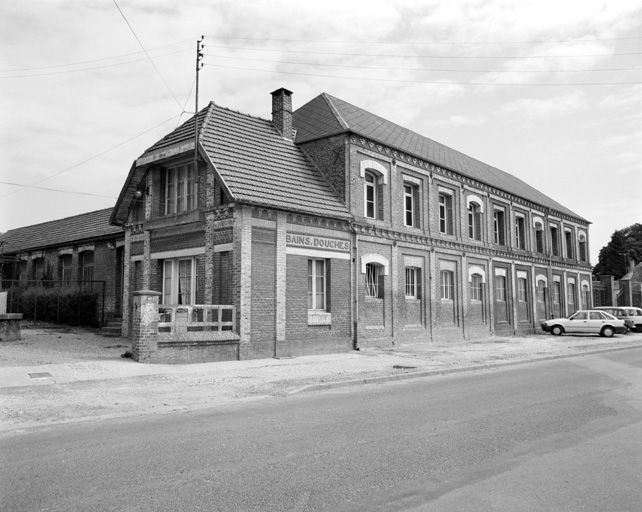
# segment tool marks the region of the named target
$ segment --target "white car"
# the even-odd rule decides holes
[[[616,333],[626,333],[628,329],[623,320],[618,319],[611,315],[603,311],[591,310],[579,310],[568,318],[558,318],[544,321],[541,325],[542,329],[555,335],[560,335],[565,333],[584,334],[599,334],[600,336],[611,337]]]

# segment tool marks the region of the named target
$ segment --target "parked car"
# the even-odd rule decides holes
[[[634,330],[637,332],[642,332],[642,308],[632,307],[626,307],[627,312],[629,316],[632,320],[634,325]]]
[[[626,333],[628,329],[623,320],[603,311],[593,310],[579,310],[568,318],[556,318],[542,322],[541,327],[545,332],[549,332],[555,335],[560,335],[566,333],[591,334],[599,334],[600,336],[611,337],[616,333]]]
[[[634,309],[632,308],[623,307],[615,306],[601,306],[593,308],[596,310],[603,311],[619,319],[623,320],[625,324],[629,330],[635,330],[635,322],[632,314],[631,316],[627,310],[628,309]],[[642,319],[641,317],[640,323],[642,323]]]

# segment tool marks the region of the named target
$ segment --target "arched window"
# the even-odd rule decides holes
[[[79,252],[79,279],[82,286],[87,287],[91,287],[94,279],[94,255],[93,251],[89,250],[87,251]]]
[[[543,221],[539,218],[535,218],[533,221],[534,230],[535,238],[535,251],[538,253],[544,253],[544,225]]]
[[[589,284],[585,281],[583,281],[582,286],[582,306],[587,309],[591,307],[591,294]]]
[[[382,189],[380,181],[380,176],[374,172],[366,171],[365,176],[364,192],[365,210],[365,215],[367,218],[378,219],[383,219],[383,198]]]
[[[536,292],[536,298],[537,302],[541,304],[545,303],[546,297],[546,291],[547,285],[546,280],[542,279],[538,279],[537,281]]]

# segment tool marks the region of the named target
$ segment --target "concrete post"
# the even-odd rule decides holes
[[[132,355],[133,359],[139,362],[150,362],[157,349],[158,338],[159,304],[160,292],[148,290],[133,291],[132,332],[131,331],[132,348]]]

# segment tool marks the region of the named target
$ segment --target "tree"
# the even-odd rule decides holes
[[[612,275],[618,280],[628,272],[627,264],[630,260],[635,264],[642,262],[642,224],[637,223],[620,230],[616,230],[612,235],[608,244],[601,249],[598,258],[598,262],[593,269],[593,275],[597,277],[599,275]]]

